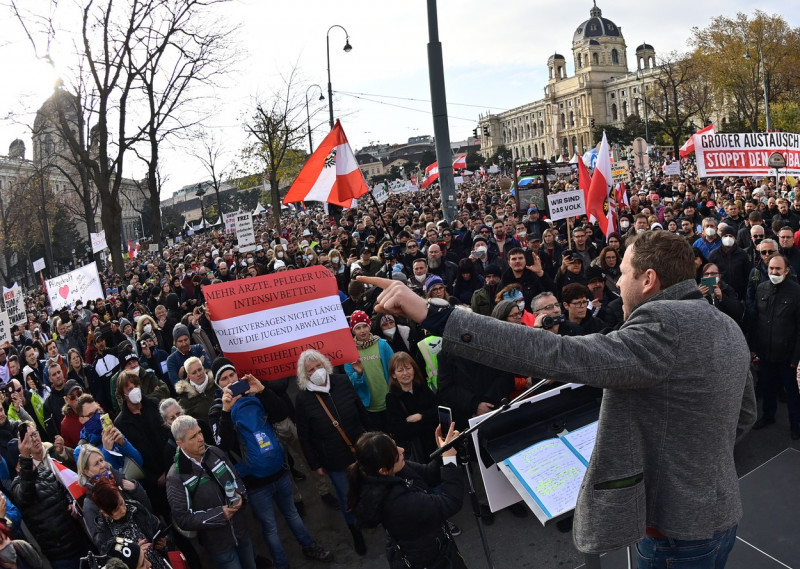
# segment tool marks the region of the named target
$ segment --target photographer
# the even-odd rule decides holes
[[[533,315],[535,319],[533,327],[546,329],[558,335],[565,336],[577,336],[581,335],[581,330],[579,326],[572,322],[568,321],[563,314],[558,301],[555,295],[549,292],[545,292],[538,295],[532,300],[531,305]]]

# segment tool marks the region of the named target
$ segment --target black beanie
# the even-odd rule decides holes
[[[218,356],[213,362],[211,368],[214,379],[215,384],[219,387],[219,380],[223,372],[229,369],[236,371],[234,364],[227,358],[223,356]]]
[[[191,336],[188,327],[182,324],[179,324],[174,327],[173,332],[173,342],[177,342],[178,338],[185,336]]]

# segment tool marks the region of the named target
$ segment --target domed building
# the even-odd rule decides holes
[[[568,158],[576,153],[581,154],[593,146],[592,125],[612,124],[619,127],[631,113],[645,115],[643,88],[652,83],[658,72],[655,62],[655,49],[645,42],[635,50],[636,70],[632,72],[628,69],[627,48],[621,27],[603,15],[595,0],[588,19],[578,25],[572,37],[573,75],[568,75],[566,57],[556,52],[547,59],[548,79],[543,98],[502,113],[481,115],[479,131],[483,133],[481,153],[487,158],[493,154],[499,145],[504,145],[512,151],[515,159],[546,158],[563,155]]]

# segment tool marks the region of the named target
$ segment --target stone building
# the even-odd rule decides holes
[[[593,146],[592,126],[607,124],[620,126],[629,115],[638,114],[644,119],[644,98],[658,72],[655,62],[655,49],[645,42],[635,49],[636,67],[635,71],[629,71],[626,43],[620,27],[602,15],[601,9],[595,4],[590,11],[590,18],[577,27],[572,39],[572,50],[574,75],[568,76],[566,58],[557,52],[548,58],[548,82],[544,89],[544,97],[502,113],[480,115],[479,132],[483,133],[481,152],[488,159],[501,144],[512,151],[515,159],[546,158],[562,155],[568,158],[576,153],[581,154]]]

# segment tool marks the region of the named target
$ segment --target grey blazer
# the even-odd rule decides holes
[[[750,429],[757,415],[748,345],[736,322],[699,297],[695,281],[688,280],[669,287],[638,305],[617,332],[565,338],[541,329],[523,327],[456,309],[448,319],[444,333],[444,350],[507,371],[566,382],[574,382],[604,388],[596,445],[578,498],[574,522],[575,546],[584,553],[604,553],[643,539],[646,526],[652,526],[668,537],[690,540],[703,539],[737,524],[743,514],[733,456],[734,443]]]

